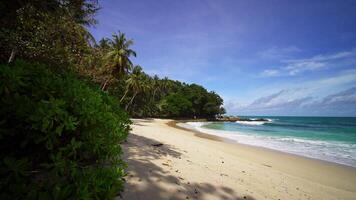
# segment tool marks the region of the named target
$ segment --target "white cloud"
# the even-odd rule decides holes
[[[235,108],[238,114],[244,113],[248,115],[254,114],[261,115],[306,115],[312,113],[316,115],[320,115],[351,116],[356,116],[356,87],[353,87],[346,90],[332,94],[320,99],[319,100],[310,96],[298,97],[298,95],[293,95],[299,92],[299,89],[293,90],[282,90],[276,93],[272,94],[268,96],[262,97],[254,101],[250,104],[245,106],[237,106],[231,103],[230,103],[228,108]]]
[[[350,51],[346,52],[339,52],[334,54],[326,55],[318,55],[311,58],[305,59],[298,59],[282,61],[288,64],[283,69],[287,71],[289,75],[295,75],[305,71],[312,71],[328,67],[331,63],[339,59],[344,59],[349,58],[353,56],[356,56],[356,52],[354,51]]]
[[[304,97],[299,94],[304,92],[304,89],[298,88],[294,89],[282,90],[276,93],[263,97],[260,98],[254,101],[244,109],[257,110],[262,110],[277,109],[282,108],[287,109],[285,108],[293,107],[292,108],[300,106],[306,103],[312,99],[313,98],[308,96]]]
[[[247,115],[257,114],[264,115],[276,114],[279,115],[283,114],[298,115],[309,114],[313,111],[315,115],[344,115],[356,115],[356,70],[345,70],[337,75],[327,78],[316,80],[283,85],[277,86],[265,86],[256,90],[255,93],[263,93],[260,91],[270,91],[270,93],[266,93],[260,97],[249,103],[242,104],[237,101],[229,101],[227,109],[228,113],[242,114]],[[345,88],[350,88],[352,89],[345,90]]]
[[[354,87],[329,95],[319,100],[310,103],[305,106],[305,109],[310,111],[311,109],[317,115],[324,115],[345,116],[356,116],[356,88],[354,85]]]
[[[261,75],[261,76],[266,77],[273,77],[278,76],[280,75],[280,71],[276,69],[266,69],[268,70],[264,70]]]
[[[329,95],[331,91],[339,91],[347,87],[351,87],[356,84],[356,70],[347,70],[340,73],[342,74],[332,76],[332,77],[322,79],[306,82],[302,85],[306,88],[308,88],[309,94],[322,94],[322,96],[324,96]]]
[[[301,95],[306,91],[302,88],[295,88],[293,89],[285,89],[259,98],[255,100],[251,103],[245,104],[241,104],[233,101],[229,101],[224,105],[229,113],[235,113],[239,114],[243,113],[254,114],[263,113],[267,114],[273,112],[281,110],[288,110],[292,111],[299,107],[301,107],[309,103],[314,99],[310,96],[305,96]]]
[[[288,72],[289,75],[295,75],[305,71],[312,71],[326,67],[326,63],[324,63],[313,61],[297,61],[299,62],[294,62],[287,65],[284,69],[284,70]]]
[[[323,106],[333,105],[346,104],[346,105],[350,103],[355,104],[356,106],[356,87],[354,87],[349,89],[338,93],[327,96],[320,102]]]
[[[224,104],[224,108],[228,110],[238,110],[245,107],[247,105],[244,105],[235,101],[231,100],[227,100],[229,101],[225,101]]]
[[[290,57],[292,53],[293,54],[296,53],[301,52],[301,49],[297,48],[299,47],[292,46],[288,46],[290,47],[279,48],[281,47],[274,47],[258,52],[258,54],[261,58],[268,59],[285,59]]]
[[[356,60],[356,50],[347,51],[339,52],[333,54],[323,55],[317,55],[310,58],[294,59],[283,59],[280,61],[284,66],[277,69],[268,69],[263,71],[262,74],[266,76],[276,76],[278,73],[278,76],[294,76],[303,73],[303,72],[320,70],[336,66],[339,62],[352,59],[352,60]]]
[[[338,59],[347,58],[356,55],[356,51],[354,50],[350,50],[352,51],[345,51],[332,54],[326,55],[317,55],[310,58],[302,59],[294,59],[286,60],[286,62],[306,62],[310,61],[319,62],[328,61]]]

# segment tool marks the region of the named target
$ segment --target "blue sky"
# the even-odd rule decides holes
[[[330,1],[326,0],[298,1],[274,0],[267,1],[207,0],[172,0],[138,1],[106,0],[98,2],[102,8],[97,15],[98,24],[90,29],[95,38],[109,37],[116,31],[120,30],[135,41],[134,49],[138,55],[133,61],[142,66],[147,73],[191,83],[198,83],[210,90],[214,90],[223,97],[228,114],[247,115],[301,115],[324,116],[356,116],[356,1],[350,0]]]

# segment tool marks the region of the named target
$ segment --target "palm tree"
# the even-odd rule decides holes
[[[110,39],[106,38],[102,38],[99,42],[97,46],[99,48],[101,48],[99,49],[106,51],[104,50],[110,49],[111,45],[110,47]]]
[[[143,79],[140,79],[138,85],[139,86],[132,97],[129,103],[126,105],[125,110],[128,110],[129,106],[132,105],[133,102],[136,96],[140,93],[144,93],[150,90],[151,89],[150,84],[146,76],[144,76]]]
[[[104,61],[106,68],[108,68],[111,74],[112,75],[117,78],[120,78],[127,73],[132,67],[132,63],[130,59],[130,55],[136,57],[136,52],[129,48],[132,44],[133,46],[133,40],[129,39],[129,41],[126,37],[124,33],[119,32],[118,34],[114,34],[112,35],[112,39],[109,40],[109,44],[110,48],[109,50],[104,57]],[[102,85],[102,90],[104,90],[110,80],[110,78],[108,78]]]
[[[126,90],[124,94],[120,100],[120,103],[124,100],[129,90],[136,91],[139,89],[139,82],[140,76],[142,72],[142,68],[138,65],[136,65],[133,69],[133,71],[129,76],[127,80],[125,81],[126,83]]]
[[[126,90],[124,95],[121,99],[120,102],[122,102],[126,96],[129,90],[133,91],[134,93],[129,102],[125,107],[125,110],[127,110],[134,100],[137,95],[142,92],[146,92],[149,89],[148,78],[146,74],[142,72],[142,68],[138,65],[137,65],[133,68],[132,72],[129,77],[126,81]]]
[[[159,77],[156,75],[155,74],[151,82],[151,85],[154,89],[152,96],[152,101],[154,101],[155,100],[156,92],[160,90],[161,89],[161,85]]]
[[[170,89],[171,89],[172,85],[172,83],[170,79],[167,78],[169,77],[164,77],[162,80],[161,85],[161,89],[163,94],[167,94]]]

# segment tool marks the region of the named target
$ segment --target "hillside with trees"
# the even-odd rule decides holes
[[[103,38],[90,50],[96,53],[91,55],[84,69],[78,69],[82,75],[87,77],[100,86],[102,90],[106,91],[110,94],[119,97],[121,106],[133,117],[167,117],[190,118],[196,117],[199,118],[212,118],[225,112],[222,107],[223,101],[221,97],[214,92],[209,92],[203,87],[196,84],[188,84],[166,78],[160,78],[156,75],[150,76],[143,71],[142,67],[138,65],[134,65],[130,59],[137,54],[132,48],[133,44],[133,40],[127,38],[124,33],[118,32],[117,34],[113,34],[111,38]],[[170,100],[175,97],[179,97],[173,101]]]

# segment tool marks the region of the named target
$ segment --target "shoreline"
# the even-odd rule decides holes
[[[355,168],[319,160],[286,153],[274,150],[236,143],[231,143],[215,136],[211,137],[206,134],[181,127],[175,127],[176,122],[171,120],[153,119],[143,120],[135,120],[127,144],[123,144],[124,157],[128,165],[125,189],[120,199],[259,199],[356,199],[356,172]]]
[[[316,158],[300,155],[282,151],[280,150],[265,147],[247,144],[237,142],[237,141],[226,138],[220,136],[202,132],[198,130],[191,129],[176,125],[178,124],[176,123],[182,123],[189,122],[188,120],[182,121],[177,120],[173,120],[167,123],[170,127],[171,127],[187,131],[194,132],[195,136],[207,139],[209,139],[222,142],[226,142],[231,144],[235,144],[239,146],[244,146],[253,148],[257,148],[266,151],[270,151],[288,155],[292,156],[296,156],[301,158],[306,159],[314,160],[318,162],[325,162],[325,164],[333,165],[337,165],[337,166],[349,168],[356,171],[356,167],[335,162],[333,162]]]
[[[351,171],[356,173],[356,168],[351,166],[345,165],[338,163],[331,162],[323,160],[294,154],[273,149],[266,148],[264,147],[245,144],[239,143],[235,141],[215,135],[200,132],[200,131],[178,126],[177,123],[182,123],[174,120],[166,124],[171,127],[184,130],[190,132],[194,133],[194,136],[201,138],[212,140],[225,143],[233,148],[238,148],[243,149],[248,152],[249,151],[254,152],[250,155],[253,156],[254,153],[270,154],[266,157],[274,156],[278,156],[289,159],[289,161],[308,162],[309,165],[317,166],[319,170],[324,170],[326,174],[328,170],[333,169],[337,169],[338,173],[341,175],[343,170],[347,171]],[[295,175],[300,175],[300,171],[296,173],[295,169],[290,169],[289,166],[280,166],[278,169]],[[314,181],[320,180],[318,176],[314,176],[314,174],[306,171],[303,177]],[[259,159],[255,161],[268,162],[268,159]],[[334,181],[329,180],[328,183],[332,185]],[[356,175],[355,177],[355,185],[356,183]],[[356,184],[354,188],[356,189]]]

